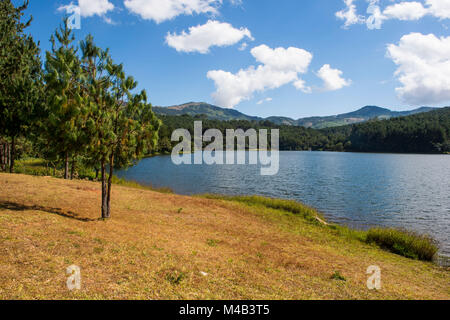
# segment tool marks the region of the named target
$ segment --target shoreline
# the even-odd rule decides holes
[[[429,156],[436,155],[450,155],[450,152],[438,153],[404,153],[382,152],[375,152],[342,151],[320,150],[278,150],[278,152],[292,152],[290,153],[299,152],[325,153],[350,154],[364,154],[387,155],[431,155]],[[157,153],[145,156],[143,159],[151,158],[159,156],[170,156],[172,152],[166,152],[162,153]],[[245,152],[267,151],[269,150],[259,149],[255,150],[245,150]],[[196,152],[186,152],[179,154],[194,154]],[[224,150],[220,152],[228,152]],[[201,151],[196,151],[197,153]]]

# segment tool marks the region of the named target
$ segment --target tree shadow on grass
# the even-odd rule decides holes
[[[0,201],[0,209],[4,209],[14,211],[24,211],[28,210],[41,211],[49,213],[54,214],[67,218],[72,219],[83,222],[91,222],[100,220],[101,219],[81,218],[78,214],[71,211],[65,211],[60,208],[56,208],[46,207],[35,205],[28,206],[28,205],[21,204],[5,201]]]

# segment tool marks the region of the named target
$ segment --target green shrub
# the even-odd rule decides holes
[[[368,231],[366,239],[367,243],[374,243],[382,248],[392,252],[409,258],[428,261],[432,260],[434,256],[438,251],[438,247],[435,240],[426,235],[420,235],[412,232],[390,228],[373,228]]]

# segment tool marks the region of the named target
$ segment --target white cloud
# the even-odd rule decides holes
[[[429,7],[429,12],[433,15],[441,19],[450,19],[450,1],[448,0],[426,0],[426,3]]]
[[[91,17],[96,15],[102,16],[108,12],[114,10],[114,5],[108,0],[78,0],[78,6],[72,2],[68,5],[63,5],[58,8],[59,11],[65,11],[68,13],[73,13],[79,11],[82,17]]]
[[[246,69],[241,69],[235,74],[221,70],[212,70],[207,73],[207,77],[215,82],[216,90],[213,96],[217,104],[231,109],[242,101],[251,99],[255,92],[262,92],[271,89],[275,89],[287,84],[292,83],[299,89],[304,89],[304,83],[300,87],[301,80],[298,75],[306,73],[312,59],[312,54],[305,50],[297,48],[291,47],[287,49],[283,48],[272,49],[265,45],[261,45],[252,49],[251,53],[256,60],[262,64],[256,66],[251,66]]]
[[[302,79],[298,79],[293,83],[294,87],[298,90],[300,90],[305,93],[311,93],[313,88],[306,86],[306,82]]]
[[[130,11],[138,15],[142,18],[148,20],[152,20],[158,23],[175,18],[176,16],[183,15],[189,15],[206,13],[213,14],[217,14],[218,12],[217,8],[221,5],[222,0],[125,0],[124,3],[125,7]]]
[[[379,7],[380,0],[365,0],[368,4],[367,13],[370,15],[366,16],[358,15],[356,5],[354,4],[356,0],[343,0],[347,8],[336,13],[336,15],[340,20],[345,20],[344,27],[345,29],[351,25],[366,22],[368,29],[380,29],[384,21],[395,19],[403,21],[412,21],[419,20],[426,16],[432,16],[441,19],[450,19],[450,0],[425,0],[425,5],[418,1],[402,1],[389,5],[383,10]]]
[[[180,52],[197,52],[205,54],[209,52],[210,47],[215,46],[223,47],[233,45],[239,42],[246,37],[253,41],[251,33],[247,28],[243,28],[237,29],[228,23],[223,23],[216,21],[209,20],[206,24],[193,27],[190,27],[187,34],[184,30],[180,35],[169,33],[167,34],[166,39],[167,44]]]
[[[418,20],[424,17],[429,11],[419,2],[402,2],[391,5],[385,8],[383,15],[388,19],[411,20]]]
[[[287,49],[281,47],[274,49],[272,49],[266,45],[262,45],[252,49],[251,53],[255,58],[259,62],[265,65],[270,67],[275,70],[286,71],[294,71],[300,73],[305,73],[312,59],[312,54],[305,50],[293,47],[290,47]]]
[[[324,84],[324,90],[329,91],[333,91],[341,89],[344,87],[348,86],[351,84],[351,80],[347,80],[343,78],[342,77],[343,72],[341,70],[337,69],[333,69],[329,64],[324,64],[321,68],[317,73],[318,77],[323,80]]]
[[[242,4],[242,0],[230,0],[230,3],[235,6],[243,5]]]
[[[346,7],[345,9],[340,11],[336,13],[336,17],[340,19],[345,21],[344,26],[346,28],[354,24],[362,23],[365,21],[364,18],[357,14],[356,7],[355,3],[354,5],[354,0],[344,0]]]
[[[257,105],[260,105],[266,102],[271,102],[273,99],[269,97],[270,98],[266,98],[261,100],[257,102]]]
[[[408,103],[417,105],[432,104],[450,101],[450,37],[443,37],[439,38],[432,34],[424,35],[420,33],[412,33],[402,37],[398,45],[390,44],[387,49],[387,56],[393,60],[398,67],[395,73],[402,86],[396,89],[399,98]]]
[[[248,43],[244,42],[243,42],[239,49],[241,51],[247,50],[245,49],[248,47]]]

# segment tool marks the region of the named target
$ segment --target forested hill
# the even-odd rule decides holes
[[[171,132],[178,128],[186,128],[193,134],[193,123],[197,120],[203,120],[203,129],[216,128],[225,133],[225,129],[235,129],[240,128],[246,130],[250,128],[261,129],[280,128],[280,150],[342,151],[409,153],[450,153],[450,107],[440,109],[414,115],[383,120],[371,120],[364,123],[324,129],[316,129],[287,125],[278,125],[269,121],[252,121],[240,120],[224,121],[204,119],[200,116],[192,117],[188,115],[178,116],[160,116],[164,123],[160,133],[160,151],[170,151],[174,144],[170,142]]]
[[[174,106],[168,107],[153,107],[153,110],[156,114],[173,116],[184,115],[196,116],[203,115],[212,120],[221,120],[225,121],[232,120],[246,120],[250,121],[257,120],[263,120],[262,118],[249,116],[242,113],[236,110],[222,108],[205,103],[199,103],[191,102],[181,105]]]
[[[278,125],[283,125],[302,126],[310,128],[320,129],[329,127],[333,127],[364,122],[375,118],[384,119],[389,119],[395,117],[405,116],[434,110],[434,108],[426,107],[422,107],[414,110],[398,112],[375,106],[367,106],[353,112],[337,115],[321,117],[311,117],[298,119],[296,120],[291,118],[274,116],[267,118],[263,118],[246,115],[236,110],[222,108],[205,103],[199,103],[192,102],[181,105],[166,107],[153,107],[155,114],[173,116],[179,115],[202,116],[211,120],[219,120],[226,121],[235,120],[262,121],[267,120]]]
[[[446,153],[450,152],[450,107],[445,108],[424,113],[404,117],[400,117],[387,120],[380,120],[370,121],[348,127],[332,128],[322,130],[327,136],[345,136],[347,141],[352,145],[347,146],[350,151],[369,152],[389,152],[412,153]]]

